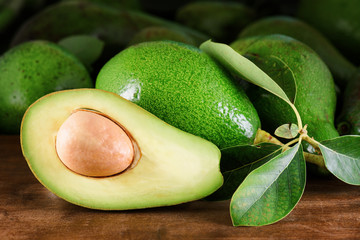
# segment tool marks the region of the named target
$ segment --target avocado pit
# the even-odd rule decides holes
[[[78,110],[70,115],[59,128],[56,139],[56,150],[59,158],[66,167],[79,174],[91,177],[105,177],[114,175],[122,172],[128,168],[133,162],[135,153],[133,142],[127,133],[116,123],[110,119],[96,112],[87,110]]]

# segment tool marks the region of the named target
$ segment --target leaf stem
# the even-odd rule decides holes
[[[295,106],[295,105],[289,102],[287,103],[290,105],[294,112],[296,116],[297,120],[297,124],[300,131],[303,129],[302,121],[300,115]]]
[[[263,130],[259,129],[258,130],[255,138],[254,145],[265,142],[270,143],[271,143],[282,146],[283,150],[288,150],[293,143],[297,142],[301,138],[305,141],[309,142],[315,149],[319,149],[319,142],[318,142],[312,138],[308,137],[306,129],[307,125],[306,124],[302,130],[300,137],[290,142],[285,145],[276,138],[272,136],[267,132]],[[306,161],[317,165],[320,167],[324,167],[325,169],[325,165],[324,160],[322,155],[312,154],[313,153],[304,152],[304,156]]]
[[[319,147],[319,145],[320,143],[313,138],[309,137],[306,130],[307,125],[305,125],[305,126],[301,133],[300,138],[307,142],[312,146],[313,146],[316,152],[320,154],[320,155],[315,154],[305,153],[304,154],[306,161],[317,165],[323,168],[326,168],[323,156],[321,155],[321,151]]]
[[[266,142],[267,143],[272,143],[278,145],[283,146],[284,144],[276,138],[274,137],[269,133],[259,128],[257,131],[253,144],[256,145],[260,143]]]

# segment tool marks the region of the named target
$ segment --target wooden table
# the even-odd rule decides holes
[[[0,240],[16,239],[131,239],[274,239],[360,239],[360,187],[347,185],[335,179],[309,179],[303,196],[300,202],[292,212],[283,220],[272,225],[261,227],[232,227],[229,215],[229,201],[212,202],[198,201],[170,207],[125,211],[100,211],[83,208],[68,203],[52,194],[37,181],[29,169],[22,155],[18,136],[0,136]]]

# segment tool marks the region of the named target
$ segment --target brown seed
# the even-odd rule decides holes
[[[56,140],[56,151],[61,161],[71,170],[79,174],[94,177],[104,177],[117,174],[128,168],[132,162],[134,157],[134,148],[131,139],[121,127],[110,119],[94,112],[80,110],[70,115],[61,126],[58,132]]]

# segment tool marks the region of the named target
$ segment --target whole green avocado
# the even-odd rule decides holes
[[[39,40],[28,42],[17,46],[9,50],[0,57],[0,133],[15,134],[20,133],[20,125],[22,117],[28,107],[36,100],[46,94],[52,92],[65,89],[78,88],[88,88],[93,87],[93,83],[85,67],[71,54],[53,43]]]
[[[171,21],[167,20],[142,12],[130,9],[110,7],[105,4],[98,4],[90,1],[76,0],[71,1],[57,2],[52,4],[40,11],[24,22],[16,32],[11,42],[11,47],[30,40],[43,39],[57,43],[66,38],[79,35],[88,35],[101,41],[104,45],[101,53],[91,66],[93,70],[91,75],[95,77],[101,67],[112,57],[122,50],[127,47],[129,43],[138,32],[145,28],[155,26],[168,28],[181,33],[187,38],[193,41],[194,45],[198,45],[209,38],[206,35],[194,30]],[[85,41],[80,45],[87,46],[87,42]],[[166,36],[162,36],[167,40]]]
[[[228,147],[241,144],[251,144],[260,125],[259,118],[255,109],[243,90],[233,79],[226,70],[200,49],[186,44],[170,41],[156,41],[143,43],[129,47],[121,52],[104,65],[99,74],[96,81],[96,88],[113,92],[137,104],[166,122],[178,128],[211,141],[220,148]]]
[[[272,16],[263,18],[256,21],[244,28],[239,35],[238,38],[242,38],[251,36],[275,34],[281,34],[289,36],[298,40],[306,44],[314,50],[328,66],[338,86],[344,87],[346,84],[352,77],[356,70],[355,66],[343,56],[325,36],[315,28],[301,20],[293,17],[281,15],[282,16]]]
[[[278,34],[273,35],[257,36],[240,39],[231,44],[232,48],[241,54],[246,56],[251,60],[281,86],[289,97],[294,103],[301,117],[303,124],[307,124],[308,135],[320,141],[338,136],[334,123],[334,118],[336,102],[335,88],[331,73],[325,64],[315,52],[309,47],[301,42],[290,37]],[[291,123],[297,123],[295,115],[290,106],[282,100],[271,93],[254,86],[247,91],[248,95],[258,112],[264,129],[272,133],[282,124]]]

